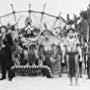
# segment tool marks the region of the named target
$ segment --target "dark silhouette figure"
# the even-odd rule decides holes
[[[14,74],[13,73],[11,69],[12,66],[14,65],[11,54],[12,52],[13,41],[10,33],[8,34],[6,34],[6,36],[3,42],[5,46],[6,47],[1,48],[0,53],[0,60],[1,68],[2,78],[0,80],[2,80],[6,78],[6,70],[8,73],[8,79],[11,81],[13,77]]]

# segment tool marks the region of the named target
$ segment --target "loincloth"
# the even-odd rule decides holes
[[[77,53],[79,52],[67,52],[68,57],[68,61],[69,67],[68,66],[69,70],[69,75],[72,77],[74,77],[76,73],[76,69],[75,66],[76,68],[75,63],[75,55],[79,54]]]

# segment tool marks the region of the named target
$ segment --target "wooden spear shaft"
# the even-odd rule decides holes
[[[52,29],[53,29],[58,20],[59,17],[61,13],[59,13],[54,22],[53,25]]]
[[[29,18],[31,18],[31,14],[30,7],[31,9],[31,4],[29,4]]]
[[[42,23],[44,11],[45,11],[46,4],[44,4],[44,5],[41,15],[42,13],[41,19],[41,23]]]
[[[13,4],[10,4],[13,12],[15,23],[17,22],[14,9]]]

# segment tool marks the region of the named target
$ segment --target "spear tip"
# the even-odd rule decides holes
[[[12,2],[10,5],[13,6]]]

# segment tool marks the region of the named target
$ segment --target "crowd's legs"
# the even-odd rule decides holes
[[[15,75],[14,76],[14,72],[11,70],[11,66],[5,66],[5,64],[2,64],[1,66],[1,70],[2,76],[0,80],[6,79],[6,70],[8,73],[8,79],[11,81]]]

